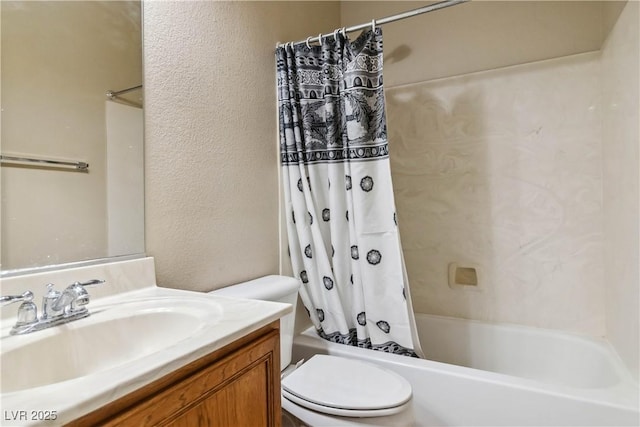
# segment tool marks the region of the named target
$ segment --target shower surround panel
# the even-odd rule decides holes
[[[399,223],[416,312],[559,329],[602,336],[605,331],[603,264],[603,236],[600,53],[594,52],[483,72],[389,88],[386,93],[392,171]],[[448,263],[477,266],[479,286],[453,290],[447,286]]]

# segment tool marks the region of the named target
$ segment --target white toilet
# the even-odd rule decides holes
[[[294,312],[281,318],[281,347],[282,397],[303,407],[325,414],[352,417],[371,417],[386,416],[398,413],[404,410],[410,402],[412,394],[411,385],[407,380],[395,373],[370,363],[358,360],[326,355],[315,355],[298,367],[290,366],[293,340],[295,310],[300,282],[295,278],[272,275],[213,291],[217,295],[288,303],[293,305]]]

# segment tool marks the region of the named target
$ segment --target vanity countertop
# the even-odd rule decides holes
[[[185,334],[161,349],[141,357],[137,354],[126,355],[126,343],[131,341],[126,328],[113,328],[103,336],[91,337],[95,344],[88,347],[99,351],[106,341],[112,341],[108,345],[117,346],[124,343],[124,348],[117,352],[120,360],[116,366],[101,367],[90,360],[85,361],[88,372],[75,378],[11,392],[1,391],[0,425],[60,425],[91,412],[152,382],[278,319],[292,310],[288,304],[231,298],[204,293],[157,287],[149,270],[143,275],[147,280],[129,280],[130,275],[120,275],[130,270],[153,268],[153,259],[144,259],[121,262],[110,269],[108,265],[84,267],[80,271],[62,273],[81,281],[91,278],[105,278],[107,282],[100,289],[101,296],[92,300],[88,307],[93,314],[85,319],[25,335],[10,336],[9,331],[15,319],[8,318],[2,320],[2,359],[12,360],[5,355],[17,347],[48,341],[47,345],[57,345],[56,334],[73,332],[73,328],[80,328],[103,320],[113,313],[122,313],[128,306],[155,313],[164,310],[146,307],[151,304],[168,307],[163,311],[183,309],[193,302],[199,317],[198,327],[193,330],[172,330],[161,324],[159,328],[168,332]],[[10,366],[6,363],[2,364],[3,376],[13,368],[30,376],[24,365],[47,363],[48,349],[39,344],[32,348],[45,350],[29,356],[29,360]],[[34,279],[29,277],[20,284],[16,278],[4,279],[3,294],[9,288],[17,289]],[[36,279],[33,283],[46,283],[60,272],[49,272]],[[84,352],[84,358],[99,360],[102,354],[88,354]],[[110,283],[117,284],[117,292],[106,290]],[[153,329],[153,323],[144,327]],[[57,369],[55,364],[47,369]]]

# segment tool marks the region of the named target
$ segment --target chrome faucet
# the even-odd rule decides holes
[[[33,301],[34,296],[31,291],[26,291],[21,295],[0,297],[0,304],[5,305],[16,302],[23,302],[18,309],[17,320],[10,333],[12,335],[24,334],[52,327],[86,317],[90,314],[86,306],[90,302],[90,297],[85,287],[104,283],[104,280],[95,279],[85,282],[75,282],[62,291],[57,291],[51,283],[47,285],[47,291],[42,300],[42,315],[38,318],[36,305]]]

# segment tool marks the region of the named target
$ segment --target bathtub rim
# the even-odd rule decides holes
[[[572,389],[583,390],[602,390],[615,388],[622,384],[631,386],[640,387],[640,383],[635,379],[629,368],[617,352],[614,346],[604,337],[597,337],[583,333],[571,331],[565,331],[535,326],[524,325],[508,322],[488,321],[424,313],[415,313],[416,320],[424,317],[453,322],[458,323],[469,323],[480,326],[496,327],[501,329],[516,330],[523,330],[528,334],[543,334],[599,347],[601,347],[596,350],[610,357],[615,372],[618,376],[620,380],[617,384],[611,386],[597,387],[579,387],[565,386]],[[500,374],[507,376],[526,379],[526,378],[505,374]],[[484,370],[468,367],[471,369]],[[531,380],[537,382],[541,381]]]
[[[294,337],[294,346],[292,363],[297,363],[299,359],[300,347],[310,349],[312,354],[330,354],[356,358],[375,363],[379,359],[391,365],[402,365],[439,373],[444,373],[471,381],[485,382],[516,388],[514,389],[533,391],[568,399],[629,411],[640,412],[638,384],[631,379],[625,379],[615,386],[594,389],[578,388],[564,385],[550,384],[535,380],[462,366],[454,365],[427,359],[420,359],[334,343],[323,339],[316,334],[315,327],[311,326]]]

